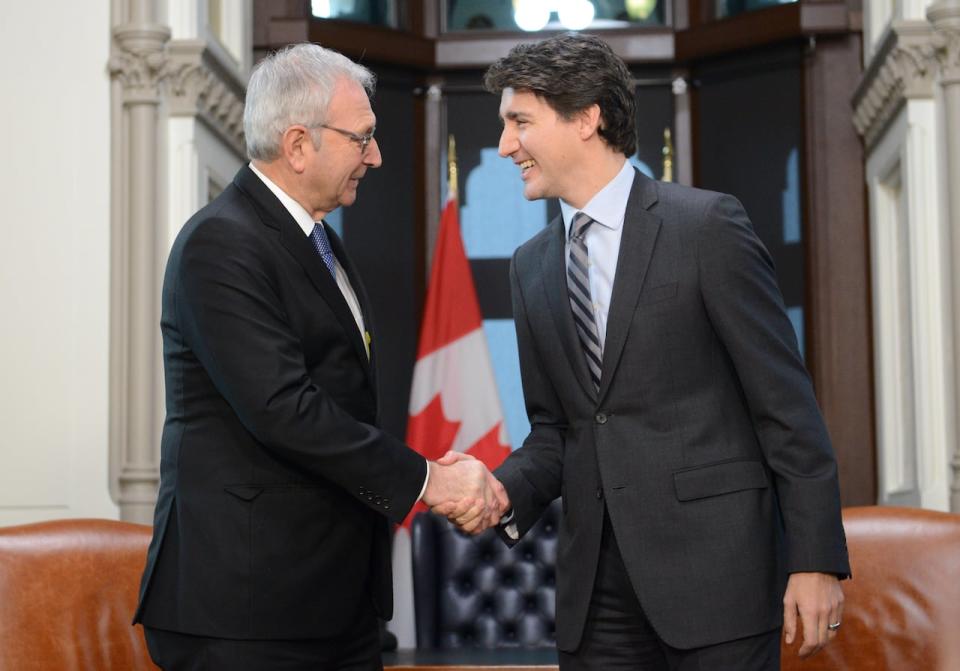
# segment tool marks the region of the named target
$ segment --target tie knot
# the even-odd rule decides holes
[[[579,212],[573,217],[570,235],[572,239],[582,239],[590,225],[595,221],[583,212]]]

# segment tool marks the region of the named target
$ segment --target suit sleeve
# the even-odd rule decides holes
[[[262,240],[228,221],[213,219],[205,222],[185,241],[174,278],[174,311],[181,334],[246,429],[273,455],[303,471],[308,477],[329,480],[396,522],[400,522],[415,502],[427,473],[425,459],[388,434],[349,415],[309,377],[300,341],[291,329],[271,263],[267,259]],[[374,492],[389,504],[373,507],[364,494]]]
[[[533,339],[517,269],[517,257],[515,253],[510,271],[513,312],[517,334],[522,383],[526,409],[531,426],[531,431],[520,448],[513,452],[494,473],[507,490],[514,513],[513,521],[521,538],[533,526],[551,502],[559,496],[561,491],[563,448],[567,422]],[[511,544],[517,541],[502,533],[501,537]]]
[[[788,572],[817,571],[846,576],[850,572],[841,517],[837,466],[833,450],[778,287],[773,262],[757,236],[740,202],[730,196],[719,196],[698,231],[697,249],[702,297],[711,323],[731,358],[741,383],[764,457],[772,472],[785,528]]]

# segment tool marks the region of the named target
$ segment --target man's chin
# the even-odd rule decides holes
[[[524,185],[523,194],[524,198],[530,201],[538,200],[546,197],[541,189],[532,184],[529,183]]]

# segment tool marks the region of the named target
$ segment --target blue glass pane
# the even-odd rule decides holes
[[[644,162],[639,159],[636,155],[629,157],[630,163],[646,176],[652,179],[657,179],[654,174],[652,169]]]
[[[792,324],[797,337],[800,354],[805,359],[804,323],[804,314],[802,306],[787,307],[787,314]]]
[[[530,427],[524,406],[515,329],[513,319],[497,319],[495,320],[484,320],[483,325],[489,348],[495,377],[509,437],[514,450],[520,446],[529,432]]]
[[[782,4],[787,4],[798,0],[716,0],[716,18],[722,18],[731,16],[745,12],[752,11]]]
[[[665,0],[447,0],[447,31],[477,30],[496,30],[519,31],[600,29],[650,25],[660,26],[665,24]]]
[[[343,212],[342,208],[337,208],[323,219],[342,239],[343,237]]]
[[[517,247],[542,229],[546,222],[546,200],[528,201],[523,197],[523,185],[518,168],[510,161],[499,157],[495,148],[483,148],[481,152],[481,163],[466,177],[466,197],[460,211],[461,229],[467,256],[471,258],[510,258]]]
[[[313,17],[323,19],[332,19],[399,28],[399,24],[396,0],[311,0],[311,13]]]
[[[794,147],[788,155],[786,163],[785,188],[782,193],[783,203],[783,243],[788,244],[800,243],[801,239],[800,211],[800,194],[798,156],[798,150]]]

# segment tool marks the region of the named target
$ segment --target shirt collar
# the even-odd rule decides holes
[[[303,231],[306,236],[310,236],[316,223],[304,207],[285,192],[264,174],[256,168],[252,161],[249,164],[250,169],[257,175],[278,199]]]
[[[559,203],[566,233],[568,238],[572,220],[577,212],[583,212],[596,222],[612,230],[618,230],[623,224],[627,204],[634,180],[635,172],[631,163],[625,159],[623,166],[614,178],[595,194],[585,207],[579,210],[561,199]]]

